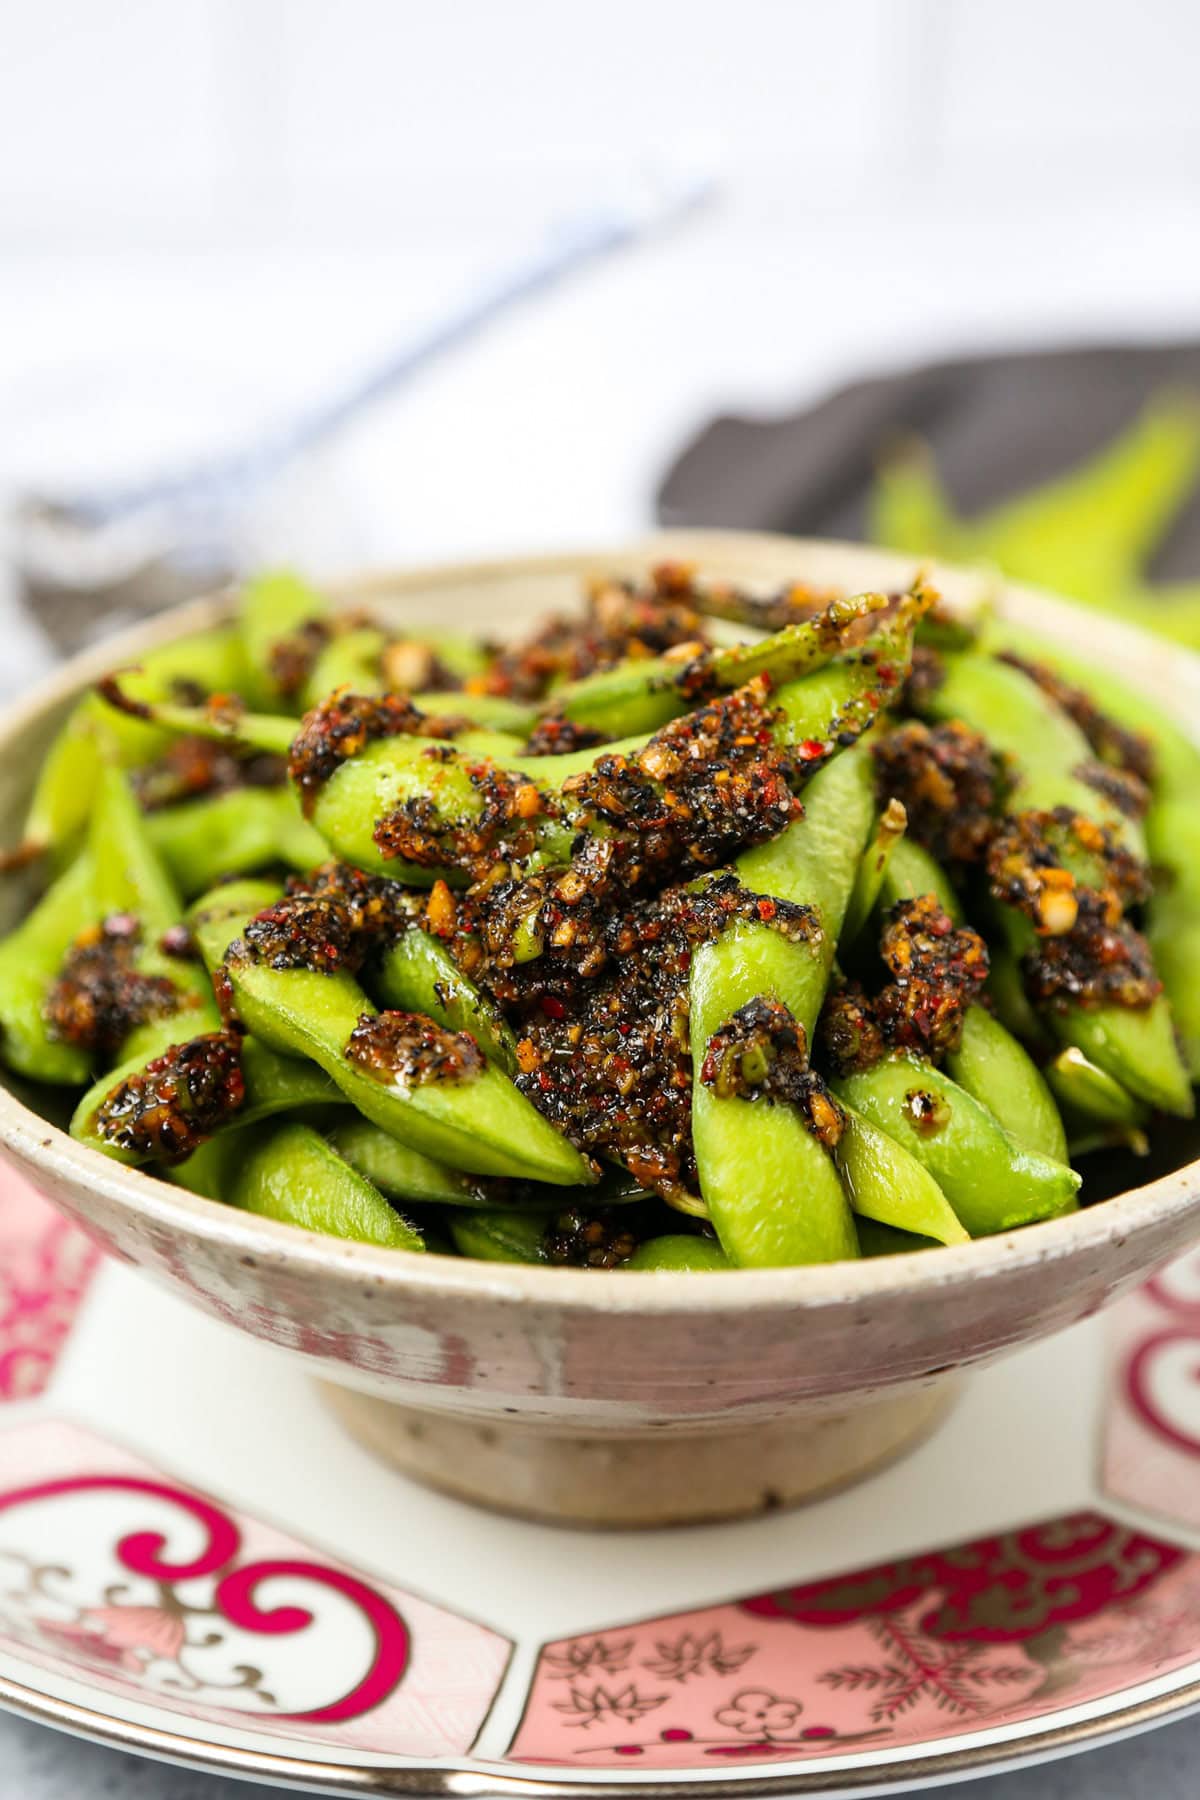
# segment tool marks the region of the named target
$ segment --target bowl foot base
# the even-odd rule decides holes
[[[863,1477],[917,1443],[940,1422],[958,1390],[956,1378],[948,1376],[840,1411],[812,1411],[754,1426],[712,1426],[700,1433],[671,1429],[580,1435],[511,1419],[495,1424],[411,1408],[331,1384],[321,1384],[327,1402],[358,1441],[412,1478],[464,1500],[517,1516],[558,1524],[595,1527],[660,1527],[748,1517],[804,1502]]]

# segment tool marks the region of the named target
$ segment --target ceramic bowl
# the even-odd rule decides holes
[[[742,1514],[791,1502],[864,1473],[934,1424],[960,1373],[1093,1313],[1200,1234],[1200,1140],[1184,1138],[1179,1165],[1076,1215],[959,1247],[823,1267],[699,1274],[614,1275],[416,1256],[327,1239],[226,1209],[81,1147],[9,1090],[0,1090],[0,1140],[5,1154],[109,1251],[208,1312],[308,1363],[351,1428],[412,1474],[458,1494],[531,1516],[596,1523],[652,1524]],[[509,634],[551,608],[572,606],[586,573],[643,570],[665,556],[695,561],[706,574],[754,583],[801,579],[851,590],[906,585],[911,561],[858,547],[735,534],[681,533],[606,554],[524,558],[375,577],[342,590],[394,618]],[[228,615],[228,596],[182,608],[71,662],[8,713],[0,727],[0,841],[15,841],[38,761],[69,704],[103,669]],[[1200,660],[1088,614],[1086,643],[1186,720],[1200,718]],[[1004,588],[993,594],[1002,611],[1066,643],[1079,636],[1081,614],[1031,590]],[[984,597],[981,579],[941,570],[936,579],[949,599],[970,605]],[[7,896],[14,918],[24,896]]]

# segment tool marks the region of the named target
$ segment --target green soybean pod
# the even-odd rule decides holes
[[[284,696],[272,661],[276,646],[311,621],[328,618],[331,609],[327,599],[294,571],[265,571],[244,583],[239,599],[238,625],[246,669],[242,691],[253,706],[267,711],[284,707]]]
[[[622,1267],[626,1270],[654,1272],[703,1272],[729,1269],[733,1266],[715,1239],[695,1234],[668,1234],[644,1241]]]
[[[1013,787],[1007,803],[1009,812],[1065,806],[1109,828],[1117,842],[1142,859],[1146,851],[1141,827],[1079,774],[1091,761],[1091,748],[1076,722],[1022,671],[979,652],[948,654],[944,659],[945,678],[929,700],[930,711],[941,720],[961,720],[984,735],[993,751],[1006,758]]]
[[[63,1086],[80,1086],[87,1082],[91,1068],[91,1055],[77,1047],[54,1038],[45,1019],[45,1001],[63,959],[77,936],[95,918],[94,873],[91,857],[85,850],[69,865],[16,928],[0,944],[0,1055],[7,1067],[27,1078]]]
[[[378,959],[373,972],[372,987],[385,1006],[426,1014],[447,1029],[470,1032],[486,1056],[510,1074],[516,1069],[515,1035],[501,1013],[459,970],[443,943],[416,925],[397,939]]]
[[[655,730],[689,709],[689,701],[680,682],[685,667],[676,655],[649,659],[632,659],[572,682],[552,693],[549,703],[554,712],[577,724],[600,730],[609,740]],[[754,643],[737,643],[702,651],[696,660],[703,663],[709,683],[716,689],[732,690],[760,673],[768,673],[777,686],[802,679],[830,663],[840,652],[850,631],[886,605],[885,595],[869,594],[838,600],[810,619],[796,622]]]
[[[945,1067],[956,1082],[986,1106],[1019,1144],[1063,1164],[1068,1160],[1067,1136],[1052,1091],[1034,1062],[1012,1033],[982,1005],[972,1005],[965,1014],[959,1046],[947,1053]]]
[[[1018,1041],[1034,1050],[1040,1057],[1051,1053],[1055,1043],[1026,995],[1020,964],[1015,952],[1000,934],[1004,926],[997,925],[996,934],[987,934],[989,946],[989,972],[985,991],[998,1019]]]
[[[1108,827],[1115,840],[1140,859],[1147,851],[1141,827],[1088,784],[1079,772],[1091,759],[1090,747],[1075,722],[1022,671],[981,654],[946,657],[946,678],[933,697],[931,708],[941,718],[960,718],[985,734],[994,749],[1005,755],[1016,778],[1008,809],[1067,807]],[[1073,1004],[1049,1011],[1048,1022],[1061,1042],[1074,1045],[1146,1103],[1186,1118],[1194,1109],[1189,1077],[1178,1051],[1169,1004],[1162,995],[1142,1009],[1111,1004],[1089,1007]],[[1017,939],[1032,931],[1024,919],[1008,912]]]
[[[423,1251],[425,1245],[418,1231],[363,1177],[355,1171],[311,1126],[295,1121],[286,1121],[251,1142],[228,1182],[227,1202],[237,1208],[321,1234],[410,1251]]]
[[[428,649],[453,679],[465,682],[486,672],[491,660],[491,653],[477,638],[466,632],[421,629],[408,634],[417,642]]]
[[[926,1237],[887,1225],[863,1216],[857,1216],[856,1223],[861,1255],[865,1258],[901,1254],[941,1247],[936,1239]]]
[[[280,969],[235,956],[226,965],[239,1015],[251,1032],[280,1054],[311,1059],[321,1068],[360,1112],[431,1159],[477,1173],[542,1180],[554,1185],[587,1185],[593,1176],[589,1164],[494,1064],[486,1064],[468,1080],[424,1083],[378,1078],[350,1059],[346,1048],[361,1020],[375,1013],[366,993],[350,975],[297,968]],[[245,882],[219,888],[196,904],[189,917],[208,968],[216,969],[248,920],[279,896],[272,884]]]
[[[1069,472],[1003,503],[972,522],[977,557],[1001,567],[1009,576],[1103,605],[1110,596],[1131,584],[1194,485],[1200,462],[1200,412],[1190,397],[1155,397],[1132,424]]]
[[[481,1260],[531,1264],[544,1263],[544,1237],[555,1215],[548,1208],[516,1211],[456,1211],[446,1219],[454,1245],[461,1255]]]
[[[971,1237],[1000,1232],[1074,1210],[1080,1178],[1069,1166],[1022,1147],[1000,1124],[990,1112],[946,1074],[912,1054],[898,1051],[865,1070],[834,1082],[834,1091],[845,1101],[903,1147],[931,1173]]]
[[[835,1151],[835,1159],[843,1177],[852,1208],[857,1215],[946,1244],[967,1241],[969,1236],[931,1173],[896,1140],[850,1107],[845,1105],[843,1131]]]
[[[24,828],[24,843],[29,852],[64,851],[84,832],[91,812],[103,755],[127,767],[143,765],[162,753],[172,733],[129,713],[120,714],[92,691],[78,701],[59,730],[38,772]],[[121,686],[134,703],[168,701],[180,682],[207,692],[236,690],[243,668],[237,634],[227,627],[191,635],[146,653],[137,666],[121,673]]]
[[[878,897],[881,908],[887,910],[902,900],[930,894],[956,926],[963,922],[962,908],[958,896],[945,872],[929,852],[905,835],[895,843],[883,871]]]
[[[983,1104],[1022,1145],[1060,1162],[1068,1161],[1067,1136],[1053,1095],[1037,1066],[1010,1029],[978,1003],[966,1009],[960,1044],[946,1056],[946,1066],[953,1079]],[[900,900],[930,893],[956,925],[963,921],[959,899],[940,866],[922,847],[904,838],[895,848],[884,877],[880,898],[885,908]]]
[[[301,710],[307,711],[336,689],[346,687],[359,694],[381,693],[385,687],[381,659],[387,642],[385,634],[376,627],[351,627],[334,635],[317,657],[301,692]]]
[[[147,815],[146,830],[180,892],[189,901],[228,876],[240,876],[278,862],[298,870],[310,869],[328,857],[324,841],[302,816],[296,795],[289,786],[275,789],[243,788],[192,799]]]
[[[786,1004],[811,1039],[833,961],[834,947],[875,810],[869,760],[852,750],[840,754],[816,775],[805,790],[806,815],[778,838],[743,855],[736,865],[740,880],[752,891],[812,905],[820,928],[812,938],[794,943],[766,925],[738,922],[695,952],[690,976],[691,1044],[696,1076],[693,1091],[693,1136],[703,1196],[724,1251],[739,1266],[783,1266],[855,1257],[858,1247],[850,1209],[834,1164],[794,1109],[716,1093],[699,1078],[709,1039],[742,1004],[765,994]]]
[[[1076,1048],[1068,1047],[1060,1052],[1047,1066],[1047,1077],[1065,1104],[1095,1123],[1143,1124],[1147,1116],[1146,1109],[1106,1072],[1093,1064]]]
[[[1132,687],[1114,673],[1004,620],[993,626],[993,640],[1046,664],[1080,686],[1124,728],[1147,737],[1152,745],[1155,767],[1150,806],[1145,819],[1145,835],[1156,884],[1148,906],[1147,935],[1181,1040],[1190,1076],[1200,1080],[1200,984],[1194,972],[1200,967],[1200,821],[1197,816],[1196,795],[1200,790],[1200,748],[1155,698]]]
[[[238,1124],[229,1127],[203,1142],[185,1160],[159,1172],[174,1184],[214,1201],[226,1202],[235,1173],[246,1158],[252,1144],[262,1138],[261,1124],[242,1125]]]
[[[519,743],[531,733],[538,720],[538,708],[500,696],[461,690],[426,690],[413,695],[414,704],[429,717],[449,716],[467,719],[479,727],[510,735]]]
[[[481,1181],[430,1159],[361,1116],[351,1115],[338,1123],[327,1135],[332,1146],[354,1169],[390,1198],[420,1204],[442,1204],[480,1208],[482,1203]]]
[[[244,1101],[227,1125],[220,1127],[214,1137],[222,1139],[239,1130],[285,1112],[342,1103],[343,1097],[336,1086],[315,1064],[280,1055],[251,1035],[242,1039],[241,1066],[245,1089]],[[114,1159],[131,1166],[150,1160],[149,1152],[121,1148],[106,1139],[97,1119],[100,1107],[127,1081],[141,1078],[151,1057],[171,1047],[153,1044],[130,1055],[95,1081],[78,1103],[70,1123],[71,1135]],[[187,1044],[189,1039],[220,1030],[222,1023],[215,1004],[188,1017],[186,1026],[176,1024],[170,1043]],[[217,1152],[209,1160],[217,1162]]]
[[[940,480],[932,451],[922,438],[910,436],[881,461],[868,503],[868,527],[872,542],[922,558],[935,557],[965,563],[975,560],[969,527],[955,516],[951,502]]]
[[[151,840],[124,770],[107,762],[100,771],[88,842],[93,871],[95,919],[125,912],[137,920],[139,936],[132,958],[137,973],[169,981],[175,992],[175,1010],[135,1025],[120,1047],[121,1063],[112,1080],[103,1074],[79,1103],[70,1125],[74,1136],[88,1136],[94,1111],[116,1080],[180,1043],[220,1026],[209,978],[198,964],[170,955],[164,947],[165,934],[181,923],[182,905],[169,875]]]
[[[883,900],[889,863],[903,838],[907,823],[905,808],[898,800],[888,800],[877,821],[871,837],[861,857],[840,937],[843,948],[855,942],[878,904]]]
[[[805,789],[805,817],[778,837],[743,854],[735,867],[749,890],[812,907],[818,930],[808,941],[790,942],[767,926],[741,922],[699,949],[693,960],[690,985],[692,1053],[696,1075],[693,1092],[693,1135],[703,1194],[723,1248],[735,1265],[778,1266],[854,1258],[859,1245],[846,1195],[832,1160],[793,1109],[718,1095],[699,1078],[709,1038],[739,1006],[762,994],[787,1004],[811,1041],[840,933],[875,810],[870,760],[860,747],[837,753]],[[781,734],[789,743],[836,742],[844,730],[856,736],[868,726],[888,688],[881,675],[883,656],[894,680],[911,653],[912,619],[906,616],[880,633],[875,646],[827,665],[775,693],[783,716]]]

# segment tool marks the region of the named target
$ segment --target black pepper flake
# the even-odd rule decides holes
[[[561,1212],[547,1229],[542,1242],[543,1258],[550,1264],[580,1268],[612,1270],[628,1262],[638,1247],[641,1239],[627,1217],[621,1217],[626,1209],[589,1209],[585,1206],[578,1206]]]
[[[298,789],[305,814],[310,815],[321,789],[343,762],[359,754],[369,743],[398,736],[451,737],[469,726],[469,721],[451,717],[435,717],[422,713],[405,694],[392,693],[368,697],[338,691],[324,699],[304,717],[291,746],[288,770]]]
[[[474,690],[532,702],[546,698],[556,686],[611,667],[627,659],[656,657],[685,645],[701,649],[708,643],[708,632],[696,603],[700,591],[695,587],[693,571],[677,564],[663,564],[643,583],[600,577],[588,587],[583,618],[550,617],[530,637],[497,653],[484,676],[472,678],[467,685]]]
[[[536,848],[538,822],[557,816],[557,802],[523,774],[513,774],[487,759],[464,765],[466,775],[483,802],[477,818],[447,823],[427,795],[410,798],[376,822],[372,836],[383,856],[424,867],[456,869],[480,880],[498,863],[524,859]]]
[[[880,959],[892,978],[870,997],[859,981],[840,981],[831,985],[822,1012],[819,1030],[823,1052],[834,1072],[844,1076],[870,1068],[892,1049],[910,1050],[936,1063],[959,1046],[966,1010],[979,999],[990,966],[985,942],[971,927],[956,927],[932,894],[900,900],[885,916],[879,942]]]
[[[392,940],[406,929],[420,911],[421,902],[398,883],[359,871],[347,865],[334,862],[322,865],[305,878],[291,877],[285,895],[251,919],[229,952],[230,960],[248,960],[278,969],[304,969],[320,974],[356,973],[376,944]]]
[[[485,1059],[475,1039],[468,1033],[448,1031],[424,1015],[390,1009],[377,1014],[362,1014],[346,1046],[347,1059],[384,1084],[405,1087],[439,1083],[462,1083],[476,1079],[485,1071]]]
[[[236,1032],[228,1030],[201,1035],[172,1047],[118,1084],[105,1098],[95,1114],[95,1129],[103,1140],[117,1149],[168,1164],[181,1161],[236,1115],[244,1103],[245,1087],[241,1064],[242,1037]]]
[[[721,1097],[790,1105],[799,1112],[810,1132],[829,1150],[840,1141],[845,1116],[820,1075],[809,1066],[804,1028],[784,1004],[765,996],[758,996],[741,1006],[708,1041],[699,1080]]]
[[[995,829],[1003,794],[999,764],[984,737],[956,720],[932,728],[919,721],[907,721],[873,743],[877,790],[882,805],[895,798],[906,807],[909,834],[940,862],[951,866],[976,864],[985,856]]]
[[[55,1038],[112,1059],[134,1028],[152,1018],[166,1017],[179,1007],[179,993],[168,976],[144,974],[136,967],[142,928],[133,914],[113,914],[81,933],[69,951],[45,1001],[45,1018]]]

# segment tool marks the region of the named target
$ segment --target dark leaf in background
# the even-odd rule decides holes
[[[1016,353],[934,364],[853,383],[812,408],[773,419],[717,417],[685,447],[663,477],[656,498],[657,517],[665,527],[727,527],[855,539],[866,536],[866,504],[880,453],[897,440],[916,432],[931,444],[943,480],[958,508],[968,515],[1062,474],[1127,427],[1154,396],[1174,387],[1200,393],[1200,342],[1151,347],[1121,346]],[[1152,575],[1161,580],[1194,580],[1200,572],[1200,496],[1195,496],[1180,515],[1152,562]]]

